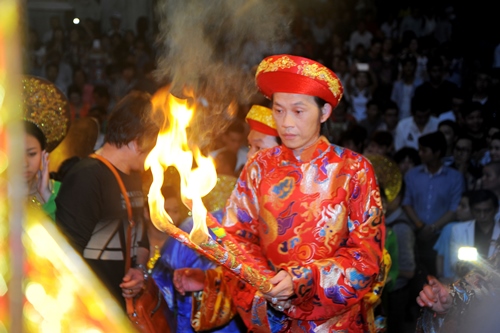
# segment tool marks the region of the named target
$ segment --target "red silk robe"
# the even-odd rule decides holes
[[[368,317],[369,305],[363,297],[370,291],[378,276],[384,246],[385,228],[378,185],[371,165],[365,157],[330,143],[322,136],[313,146],[306,149],[299,156],[295,156],[293,151],[281,145],[258,153],[247,163],[227,204],[223,227],[242,245],[249,255],[255,258],[262,271],[270,268],[276,272],[281,269],[287,270],[293,278],[295,296],[292,301],[292,307],[284,312],[289,317],[282,332],[370,332],[374,328]],[[266,310],[258,293],[248,285],[243,286],[227,273],[225,278],[219,277],[207,284],[203,292],[206,296],[218,294],[217,306],[221,306],[221,293],[233,303],[229,306],[226,302],[224,314],[238,312],[248,326],[264,332],[269,331],[268,324],[257,316]],[[203,312],[209,310],[211,321],[215,318],[213,314],[214,304],[203,306],[199,304],[194,309],[194,317],[199,323],[205,321]]]

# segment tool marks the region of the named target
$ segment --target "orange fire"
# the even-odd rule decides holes
[[[163,112],[166,120],[160,131],[156,145],[149,155],[146,161],[146,169],[151,168],[153,179],[148,196],[151,218],[155,226],[161,231],[165,231],[167,227],[164,223],[173,223],[164,208],[164,199],[161,192],[164,180],[164,172],[170,166],[174,166],[180,174],[180,189],[183,202],[192,211],[193,221],[193,228],[190,234],[190,240],[197,244],[206,241],[208,234],[208,229],[206,223],[206,217],[207,211],[202,201],[202,197],[206,196],[215,186],[217,181],[217,175],[212,158],[203,156],[197,147],[188,142],[187,131],[196,110],[196,102],[190,102],[191,98],[187,99],[181,99],[174,96],[170,93],[169,87],[165,87],[157,92],[153,98],[153,105],[156,112]],[[197,163],[193,169],[193,159]],[[188,91],[186,96],[193,96]]]

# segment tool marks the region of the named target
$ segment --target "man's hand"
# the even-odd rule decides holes
[[[435,231],[436,229],[434,225],[427,225],[420,229],[417,234],[417,238],[422,241],[430,241],[433,237],[435,235]]]
[[[182,295],[185,295],[186,292],[191,292],[203,290],[205,283],[205,273],[202,269],[196,268],[182,268],[174,271],[173,283],[178,292]]]
[[[122,288],[122,295],[126,298],[132,298],[138,295],[142,290],[144,286],[144,277],[143,272],[139,269],[134,268],[130,268],[126,275],[124,276],[123,281],[120,285],[120,288]]]
[[[269,303],[277,310],[282,311],[289,308],[291,305],[290,297],[294,295],[293,285],[293,281],[291,276],[286,270],[280,270],[274,277],[269,280],[275,286],[267,293],[263,295]]]
[[[441,283],[434,277],[428,276],[428,282],[420,292],[416,300],[419,306],[424,307],[429,307],[434,311],[438,313],[445,313],[451,308],[452,304],[452,297],[448,288]]]

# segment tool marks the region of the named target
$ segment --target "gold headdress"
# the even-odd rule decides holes
[[[23,94],[23,119],[32,123],[39,128],[45,137],[47,145],[46,149],[49,153],[62,141],[66,134],[69,126],[69,105],[67,99],[60,89],[51,82],[41,78],[32,76],[24,76],[22,80]]]
[[[384,156],[377,154],[368,154],[364,156],[371,162],[374,169],[380,187],[382,187],[389,203],[393,201],[397,196],[401,190],[403,178],[400,170],[396,162]]]

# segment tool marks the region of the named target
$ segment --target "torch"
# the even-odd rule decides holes
[[[269,281],[269,277],[257,269],[255,262],[252,258],[247,256],[245,252],[223,228],[212,215],[207,212],[201,198],[210,192],[216,184],[217,176],[212,159],[202,155],[197,147],[189,147],[186,131],[194,111],[194,106],[189,106],[187,100],[177,98],[170,94],[167,87],[158,91],[153,98],[153,104],[156,110],[166,111],[166,122],[158,136],[157,143],[147,158],[146,166],[152,170],[153,179],[148,196],[151,219],[156,228],[174,238],[219,265],[224,267],[240,279],[248,283],[263,293],[269,292],[273,286]],[[179,171],[181,182],[181,193],[184,203],[191,209],[193,218],[193,228],[190,235],[176,227],[164,209],[164,199],[160,192],[164,179],[164,170],[170,166],[174,166]],[[211,228],[225,247],[208,235],[207,216]],[[198,167],[192,168],[193,157]]]

